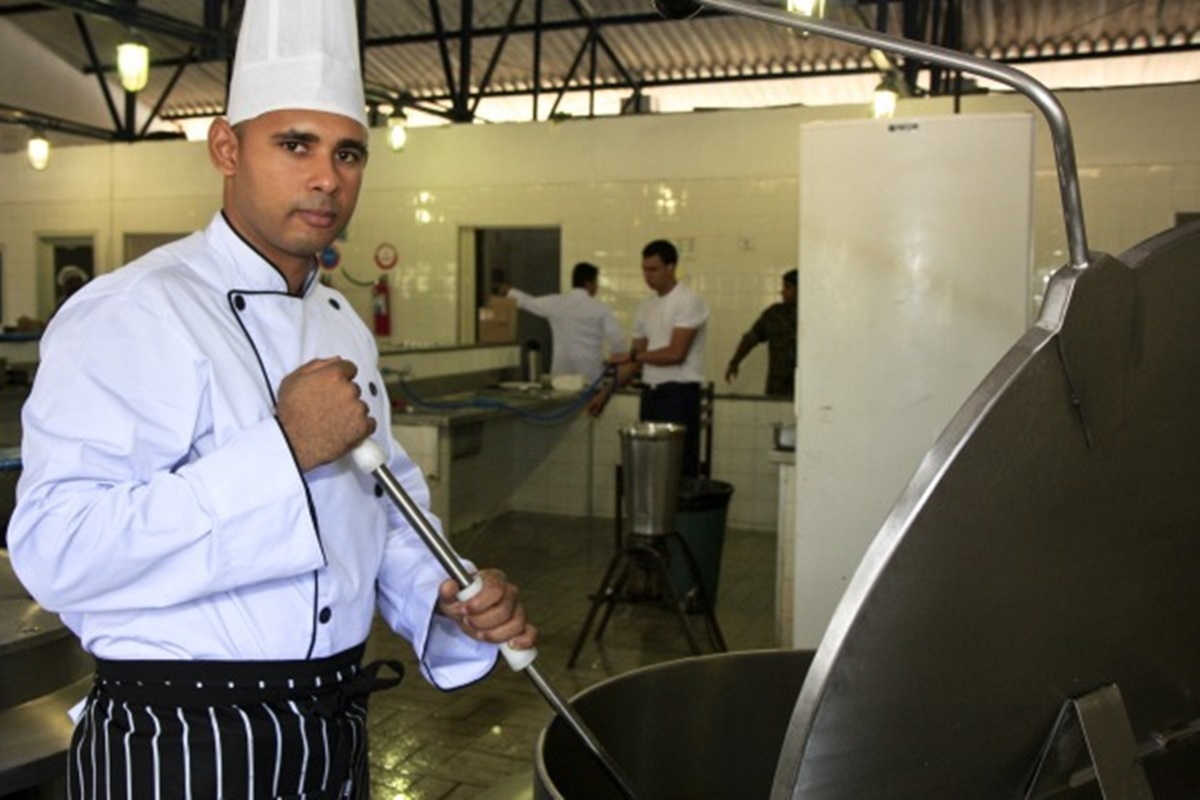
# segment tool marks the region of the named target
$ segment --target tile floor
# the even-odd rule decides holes
[[[400,688],[373,696],[371,715],[373,797],[377,800],[510,800],[532,797],[534,752],[539,733],[552,717],[552,710],[526,677],[500,664],[486,681],[449,694],[433,689],[419,675],[406,643],[378,625],[370,640],[368,656],[400,658],[408,668],[408,676]],[[521,589],[523,601],[540,632],[538,669],[560,694],[569,697],[602,680],[648,665],[690,656],[690,650],[674,614],[653,605],[619,604],[599,644],[588,639],[573,670],[565,666],[589,608],[589,596],[598,586],[615,546],[612,520],[512,513],[458,536],[453,543],[459,553],[480,565],[502,567]],[[774,535],[729,529],[726,534],[719,580],[717,617],[730,650],[773,648]],[[708,647],[699,616],[690,618],[701,647]]]

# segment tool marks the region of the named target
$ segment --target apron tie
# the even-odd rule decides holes
[[[403,664],[397,660],[384,659],[371,662],[365,665],[350,679],[327,689],[318,689],[307,705],[315,713],[326,718],[331,718],[345,711],[352,701],[365,697],[372,693],[392,688],[402,683],[405,671]],[[379,677],[379,673],[385,665],[395,674],[391,677]]]

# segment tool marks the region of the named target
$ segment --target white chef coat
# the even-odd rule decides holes
[[[635,317],[634,338],[646,338],[646,350],[655,350],[668,346],[675,328],[695,329],[695,334],[685,358],[681,363],[665,366],[646,364],[642,365],[642,381],[653,387],[667,382],[700,383],[704,381],[704,354],[706,339],[706,324],[709,314],[706,303],[700,295],[682,283],[677,283],[664,297],[654,293],[640,304]]]
[[[551,375],[580,374],[589,385],[600,377],[605,367],[604,346],[607,342],[609,354],[627,352],[628,346],[611,310],[593,297],[583,288],[577,287],[566,293],[535,297],[516,289],[510,289],[507,296],[515,300],[520,308],[547,319],[550,324],[553,344],[553,361]]]
[[[427,679],[446,688],[481,678],[495,663],[496,647],[474,641],[434,611],[438,586],[447,576],[387,498],[346,458],[301,474],[275,413],[275,393],[283,377],[313,358],[340,356],[352,362],[392,470],[417,502],[428,508],[428,490],[418,470],[389,434],[389,409],[373,339],[344,296],[311,278],[301,297],[288,295],[285,278],[217,214],[208,228],[93,281],[59,310],[42,340],[40,368],[23,414],[22,472],[8,536],[12,564],[24,584],[43,607],[58,612],[91,653],[107,659],[287,660],[325,657],[365,641],[376,605],[391,627],[414,644]]]

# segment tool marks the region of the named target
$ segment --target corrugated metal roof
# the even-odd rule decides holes
[[[708,11],[689,21],[663,21],[652,12],[648,0],[492,0],[469,3],[459,0],[365,0],[365,77],[370,93],[380,97],[409,95],[448,109],[464,74],[459,62],[464,7],[472,6],[469,82],[471,94],[478,93],[499,44],[504,42],[483,92],[489,94],[529,92],[539,71],[541,92],[591,85],[593,62],[597,87],[658,86],[677,83],[873,71],[864,48],[756,21]],[[942,28],[955,9],[961,13],[961,35],[945,41],[970,53],[1003,60],[1067,58],[1090,52],[1200,52],[1200,0],[897,0],[886,4],[888,32],[900,34],[908,18],[911,32],[926,40],[944,41]],[[160,115],[166,119],[216,113],[223,109],[230,38],[220,28],[205,28],[204,5],[193,0],[141,0],[135,10],[152,24],[139,26],[152,48],[154,64],[149,85],[138,98],[148,108],[162,99]],[[90,73],[92,64],[82,30],[91,38],[98,61],[109,68],[116,43],[125,32],[120,4],[109,0],[58,0],[34,4],[25,0],[0,0],[0,23],[14,25],[80,74]],[[828,18],[847,24],[875,28],[878,3],[868,0],[829,0]],[[71,119],[72,109],[53,107],[53,97],[31,111]],[[0,77],[0,105],[15,105],[8,95],[19,74]],[[920,31],[910,27],[922,8],[926,11]],[[443,34],[440,46],[433,10],[437,9]],[[541,35],[536,34],[538,5],[542,8]],[[503,37],[511,13],[515,31]],[[535,70],[535,49],[540,46],[540,70]],[[588,46],[592,29],[598,37]]]

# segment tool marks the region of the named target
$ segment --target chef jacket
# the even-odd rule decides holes
[[[372,337],[344,297],[310,277],[300,297],[289,294],[283,275],[240,237],[219,212],[206,230],[164,247],[88,285],[57,313],[41,342],[41,364],[23,413],[22,474],[8,536],[12,565],[37,602],[59,614],[89,652],[107,659],[293,660],[326,657],[366,641],[376,606],[393,629],[413,643],[427,679],[447,688],[479,679],[495,664],[496,648],[463,635],[452,621],[434,613],[438,585],[448,577],[394,507],[347,457],[302,474],[275,414],[275,393],[284,377],[313,358],[340,356],[356,363],[363,398],[379,425],[374,437],[385,450],[390,468],[417,503],[427,508],[429,495],[419,471],[389,434],[390,411]]]

